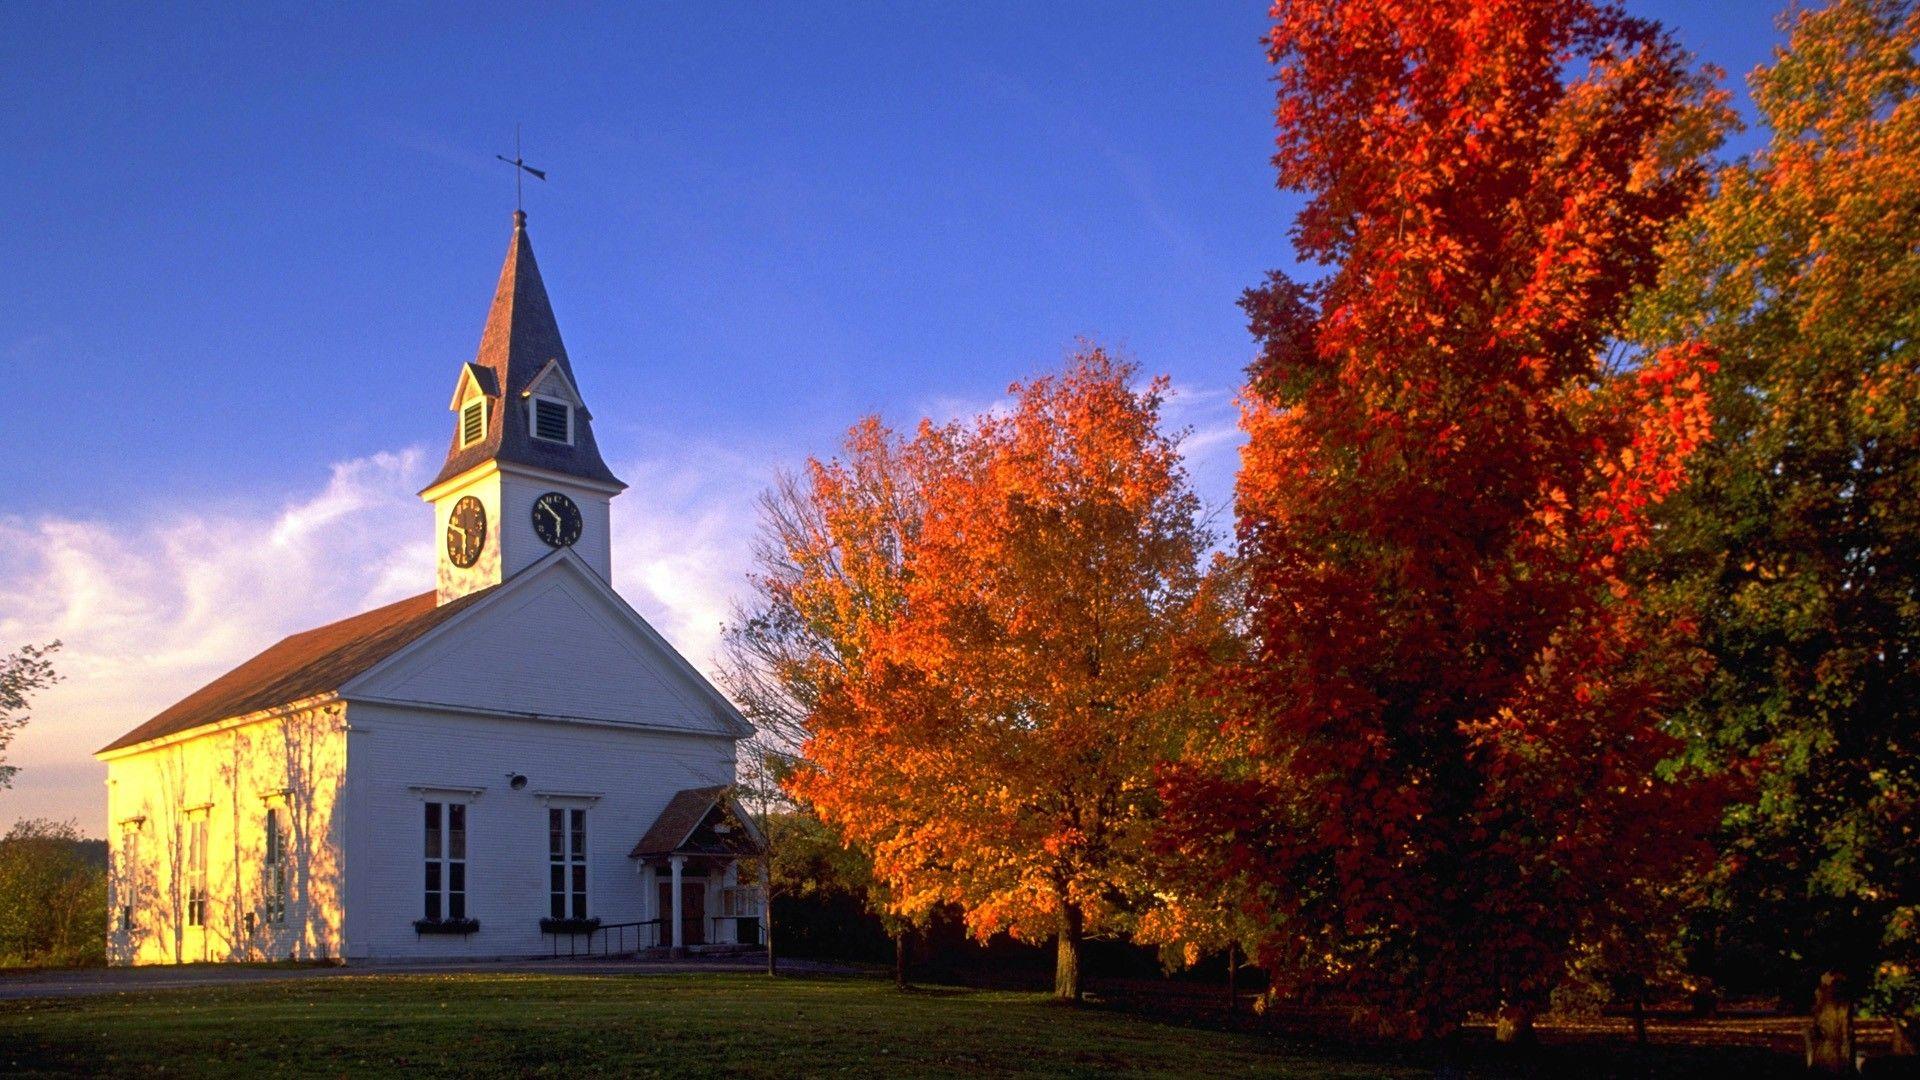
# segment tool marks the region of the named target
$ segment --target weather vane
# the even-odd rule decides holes
[[[523,212],[522,187],[522,174],[530,174],[535,178],[543,181],[547,178],[545,171],[533,168],[525,163],[521,155],[520,125],[516,123],[515,158],[509,159],[502,155],[495,155],[499,160],[515,167],[516,187],[516,212]]]

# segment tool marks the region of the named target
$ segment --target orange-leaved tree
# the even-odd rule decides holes
[[[912,917],[943,903],[961,907],[972,932],[1057,940],[1056,994],[1078,997],[1084,936],[1123,926],[1153,897],[1149,836],[1157,808],[1155,769],[1177,753],[1194,710],[1182,675],[1221,647],[1226,622],[1205,571],[1210,540],[1184,476],[1175,439],[1160,428],[1164,382],[1134,387],[1135,368],[1088,348],[1059,373],[1014,386],[1010,408],[949,426],[923,423],[911,439],[892,439],[889,455],[910,463],[916,519],[875,531],[860,519],[833,536],[829,552],[795,553],[793,593],[811,595],[810,608],[856,625],[857,662],[815,661],[810,675],[802,759],[791,788],[844,836],[870,852],[896,912]],[[811,469],[816,497],[840,506],[846,462]],[[885,590],[857,583],[848,566],[887,565]]]
[[[772,868],[788,858],[787,841],[798,840],[801,854],[808,848],[808,807],[790,805],[788,786],[817,708],[840,687],[863,678],[872,639],[904,605],[904,553],[922,518],[920,472],[928,459],[871,417],[848,431],[840,458],[827,462],[811,460],[802,474],[783,473],[759,501],[761,532],[755,544],[751,591],[723,632],[722,682],[756,728],[738,766],[740,786],[760,815]],[[768,970],[776,970],[773,933],[774,893],[787,875],[770,872],[766,880]],[[889,919],[898,940],[906,928],[897,916]]]
[[[1658,27],[1599,0],[1282,0],[1273,6],[1280,185],[1309,195],[1293,236],[1303,258],[1332,268],[1311,285],[1276,276],[1244,300],[1264,352],[1251,369],[1237,510],[1256,654],[1249,677],[1261,706],[1222,728],[1219,745],[1169,778],[1169,847],[1186,863],[1251,880],[1268,905],[1260,958],[1289,984],[1331,983],[1371,1004],[1384,1024],[1419,1034],[1446,1030],[1470,1010],[1504,1008],[1521,1034],[1580,936],[1699,853],[1711,802],[1703,785],[1661,778],[1658,766],[1676,747],[1661,718],[1692,666],[1684,621],[1651,617],[1626,563],[1648,540],[1647,507],[1673,490],[1707,426],[1698,351],[1632,355],[1612,347],[1628,296],[1653,279],[1660,236],[1696,199],[1726,114],[1722,96]]]

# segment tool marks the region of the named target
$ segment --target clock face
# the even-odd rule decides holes
[[[477,560],[485,545],[487,534],[487,519],[484,505],[474,496],[466,496],[457,501],[449,515],[446,536],[448,558],[456,567],[470,568]]]
[[[580,537],[583,525],[582,515],[574,502],[565,495],[557,492],[549,492],[538,497],[533,504],[532,523],[539,538],[552,547],[572,546]]]

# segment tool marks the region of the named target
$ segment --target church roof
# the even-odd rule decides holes
[[[104,753],[336,690],[346,682],[369,669],[491,592],[494,585],[438,606],[432,591],[286,638],[193,693],[98,751]]]
[[[457,430],[452,434],[447,459],[429,488],[490,460],[523,465],[603,483],[622,484],[610,471],[597,449],[590,418],[584,407],[575,411],[573,445],[532,438],[523,395],[549,362],[557,364],[571,385],[577,386],[527,233],[524,212],[515,211],[513,234],[474,364],[491,375],[495,385],[482,389],[495,398],[485,438],[462,448]]]
[[[684,789],[676,793],[650,828],[630,852],[630,859],[679,854],[747,854],[759,848],[757,831],[732,797],[730,784]],[[728,835],[695,835],[717,806],[725,806],[726,814],[738,820],[745,835],[738,839]]]

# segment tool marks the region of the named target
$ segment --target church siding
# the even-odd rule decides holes
[[[547,812],[551,804],[588,807],[589,914],[611,924],[651,918],[645,878],[626,854],[679,789],[732,781],[735,755],[732,736],[666,733],[542,720],[500,718],[354,702],[350,713],[353,729],[351,835],[368,839],[349,848],[347,870],[353,904],[348,911],[350,958],[456,958],[545,954],[553,945],[537,924],[549,912]],[[419,935],[412,924],[424,915],[424,801],[460,799],[460,789],[480,789],[467,800],[467,911],[481,926],[472,936]],[[508,780],[515,774],[529,777],[523,790],[513,790]],[[599,793],[590,803],[576,796]]]
[[[109,764],[110,920],[108,943],[110,961],[121,964],[340,957],[344,944],[340,801],[346,754],[338,703],[229,728],[116,758]],[[268,810],[278,811],[285,832],[288,882],[284,922],[270,921],[266,902],[265,821]],[[196,821],[205,821],[205,905],[195,904],[192,850]],[[121,929],[120,907],[132,906],[131,929]]]

